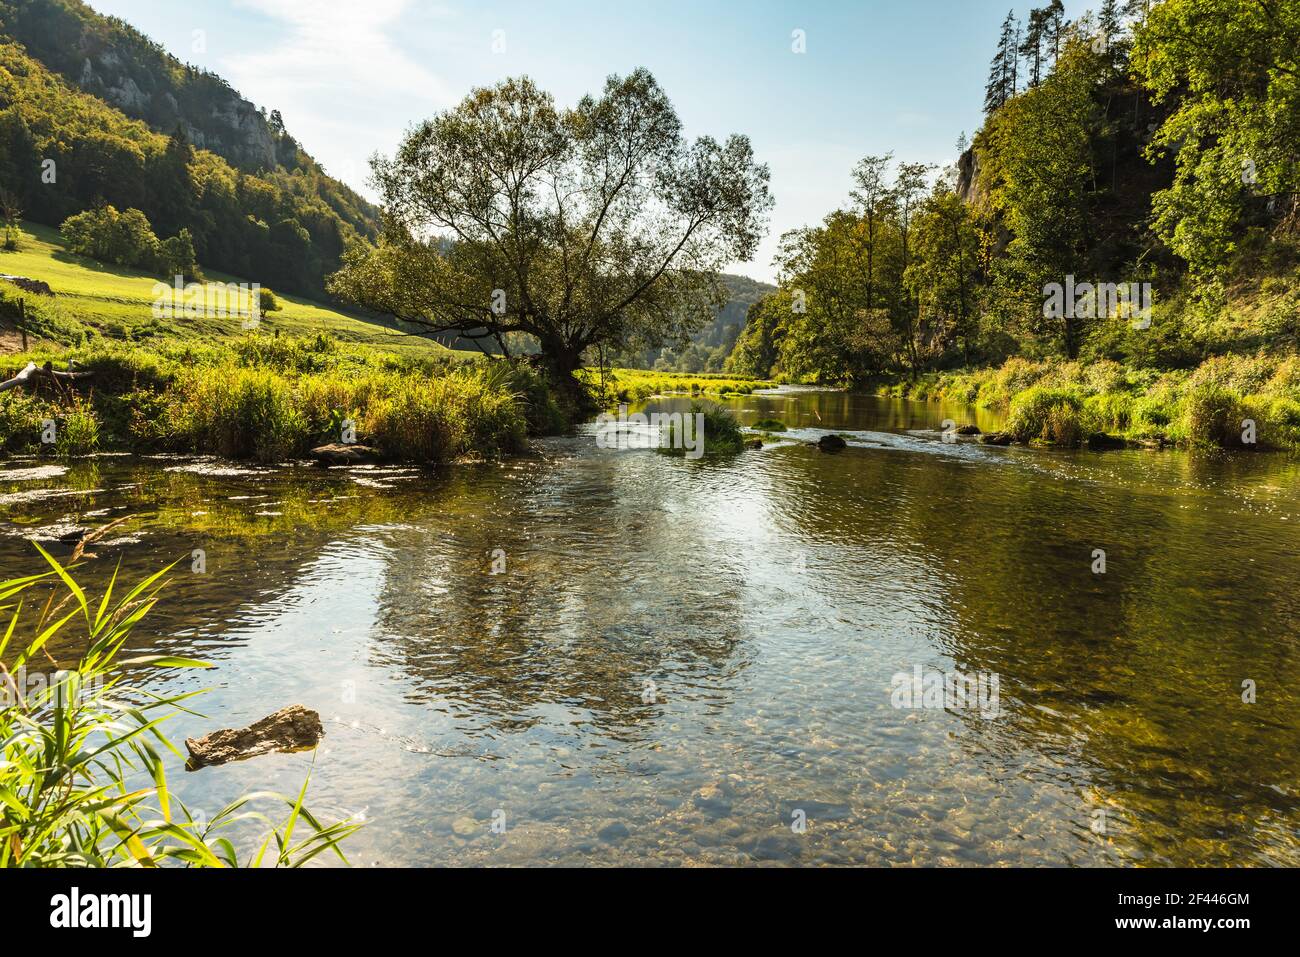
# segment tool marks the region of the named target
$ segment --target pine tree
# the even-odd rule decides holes
[[[1019,46],[1020,28],[1013,9],[1008,14],[1002,25],[997,51],[991,63],[990,74],[986,89],[985,111],[990,114],[994,112],[1007,102],[1016,93],[1018,76]]]
[[[1044,31],[1046,43],[1052,48],[1053,66],[1059,60],[1060,45],[1063,38],[1065,26],[1065,12],[1062,0],[1054,0],[1046,10]]]
[[[1020,46],[1019,52],[1024,59],[1029,72],[1028,83],[1029,87],[1036,87],[1042,80],[1043,48],[1047,26],[1048,7],[1031,10],[1024,39]]]

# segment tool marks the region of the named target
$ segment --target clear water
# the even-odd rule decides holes
[[[794,392],[730,401],[744,423],[773,415],[798,428],[787,442],[729,459],[693,462],[649,452],[599,450],[591,432],[538,442],[534,456],[435,475],[407,469],[252,468],[199,460],[102,457],[29,477],[33,462],[0,462],[0,569],[7,576],[36,568],[26,536],[54,538],[71,528],[135,516],[84,570],[93,584],[120,561],[131,580],[180,558],[164,603],[135,638],[137,647],[207,658],[214,670],[155,675],[159,686],[212,688],[198,705],[207,716],[175,719],[175,738],[246,724],[293,702],[319,710],[328,732],[316,757],[278,754],[187,774],[176,761],[172,786],[189,805],[212,812],[246,789],[294,790],[312,769],[311,805],[328,817],[363,815],[368,825],[349,845],[354,865],[587,864],[1300,865],[1300,465],[1293,457],[1139,452],[1067,453],[944,442],[935,430],[945,418],[995,428],[996,416],[974,410],[819,392]],[[997,676],[997,709],[895,707],[894,675],[930,671]],[[849,450],[833,456],[801,444],[829,430],[852,436]],[[207,574],[191,572],[192,550],[206,552]],[[1106,574],[1094,574],[1095,549],[1106,551]],[[1243,681],[1255,682],[1256,702],[1243,703]]]

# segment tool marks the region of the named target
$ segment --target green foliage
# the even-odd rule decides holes
[[[1033,386],[1012,398],[1007,429],[1021,442],[1040,441],[1074,448],[1086,437],[1083,395],[1073,390]]]
[[[393,158],[374,161],[374,179],[384,198],[388,226],[377,250],[354,247],[330,290],[355,304],[402,317],[428,331],[504,341],[513,334],[531,336],[558,382],[577,396],[569,377],[582,366],[584,352],[592,347],[631,348],[680,341],[705,323],[724,300],[719,271],[731,261],[750,259],[764,230],[770,205],[767,168],[756,162],[747,137],[685,139],[671,102],[647,69],[608,78],[602,91],[565,110],[525,76],[472,91],[460,104],[411,129]],[[436,236],[454,232],[454,243]]]
[[[165,277],[181,276],[186,279],[200,279],[191,233],[186,229],[165,241],[159,241],[144,214],[135,208],[120,212],[114,206],[106,205],[69,217],[61,226],[62,235],[71,251],[103,262],[135,267]]]
[[[1300,141],[1300,85],[1295,81],[1300,64],[1300,6],[1293,2],[1257,2],[1253,0],[1169,0],[1155,5],[1137,36],[1132,64],[1156,98],[1169,103],[1173,109],[1151,145],[1153,155],[1174,154],[1176,167],[1173,183],[1153,196],[1154,223],[1163,240],[1200,276],[1224,275],[1249,224],[1264,222],[1283,230],[1300,225],[1300,161],[1294,145]]]
[[[310,339],[253,335],[230,345],[146,348],[96,344],[60,356],[73,359],[81,370],[93,372],[94,391],[87,397],[64,400],[13,390],[0,394],[0,452],[39,452],[40,423],[45,417],[57,420],[58,454],[79,455],[101,448],[198,452],[271,463],[305,455],[315,445],[339,441],[342,417],[356,421],[358,442],[374,444],[392,458],[438,465],[458,456],[499,456],[522,450],[527,435],[564,430],[571,421],[543,377],[527,367],[503,361],[454,367],[445,361],[409,359],[362,347],[346,346],[323,334]]]
[[[753,429],[768,432],[787,432],[787,426],[778,419],[768,418],[757,420],[753,425]]]
[[[703,455],[708,456],[734,454],[744,449],[746,437],[734,415],[726,409],[714,403],[691,402],[690,415],[703,414]],[[664,443],[658,450],[662,453],[679,457],[687,455],[686,443],[676,436],[676,425],[670,422]],[[694,441],[701,442],[701,436],[694,434]]]
[[[247,855],[245,866],[299,866],[328,851],[346,862],[339,845],[359,827],[346,822],[324,825],[304,805],[307,781],[296,798],[265,793],[246,795],[202,823],[169,791],[164,752],[182,757],[161,728],[195,693],[163,695],[135,683],[150,669],[206,668],[202,662],[165,655],[120,657],[132,633],[158,601],[166,568],[119,595],[115,573],[100,600],[92,600],[70,571],[37,546],[52,571],[0,582],[0,612],[8,621],[0,637],[0,683],[5,705],[0,711],[0,798],[0,867],[240,866],[239,854],[227,835],[236,824],[261,820],[271,829],[259,847]],[[287,805],[287,817],[278,825],[252,806],[268,798]],[[84,649],[76,661],[65,666],[50,654],[59,647]]]

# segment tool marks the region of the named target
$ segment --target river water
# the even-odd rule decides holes
[[[118,562],[130,581],[180,558],[163,602],[135,636],[134,647],[206,658],[214,669],[152,675],[160,690],[212,689],[170,727],[174,739],[249,723],[294,702],[320,711],[327,734],[317,754],[272,755],[171,777],[176,794],[208,815],[245,790],[295,790],[310,770],[310,805],[323,816],[366,820],[347,848],[354,866],[495,864],[1300,865],[1300,464],[1293,456],[1001,449],[942,438],[943,420],[997,427],[990,412],[828,392],[789,390],[727,401],[744,424],[774,416],[794,427],[787,441],[732,457],[691,461],[644,451],[600,450],[591,431],[537,442],[530,457],[432,474],[406,468],[258,468],[206,460],[104,456],[32,473],[38,462],[0,462],[0,568],[4,578],[38,569],[28,536],[46,539],[133,515],[82,572],[94,587]],[[851,447],[835,456],[805,445],[830,430],[848,436]],[[933,694],[935,677],[972,679],[971,696]],[[685,409],[686,400],[663,400],[651,408]]]

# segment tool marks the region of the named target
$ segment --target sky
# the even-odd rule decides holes
[[[565,106],[601,89],[606,76],[648,66],[671,99],[689,136],[747,134],[759,161],[769,165],[775,203],[769,233],[752,262],[734,264],[730,270],[770,282],[774,279],[773,255],[783,231],[818,222],[848,200],[853,165],[863,156],[893,152],[900,161],[953,164],[958,137],[980,127],[987,69],[1009,0],[602,0],[188,0],[88,0],[97,11],[123,18],[183,61],[216,72],[258,106],[280,110],[290,133],[332,174],[374,200],[366,181],[372,153],[392,154],[408,127],[456,104],[472,89],[525,73]],[[1067,15],[1074,18],[1090,5],[1085,0],[1066,0]],[[804,52],[795,53],[795,31],[802,31]]]

